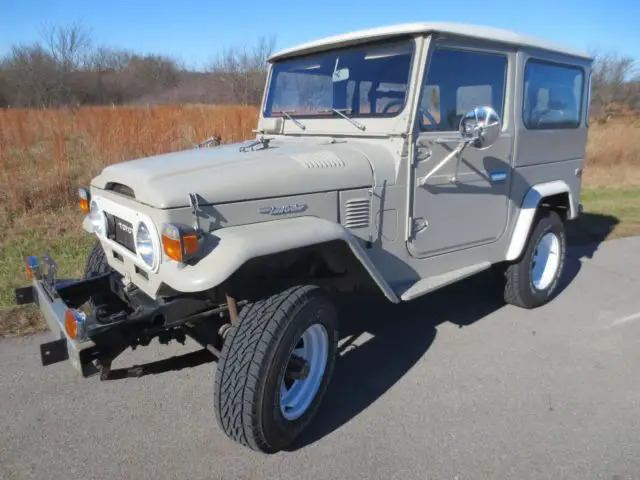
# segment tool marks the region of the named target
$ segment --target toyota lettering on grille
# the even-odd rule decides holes
[[[135,252],[134,230],[133,225],[129,222],[123,219],[114,216],[113,219],[114,239],[115,241],[129,250]]]
[[[117,222],[117,224],[118,228],[122,230],[131,235],[133,234],[133,228],[120,222]]]

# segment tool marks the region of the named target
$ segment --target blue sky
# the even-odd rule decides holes
[[[510,29],[581,48],[614,51],[640,59],[640,0],[536,0],[528,3],[516,0],[448,0],[434,1],[404,0],[400,1],[326,0],[316,1],[294,0],[239,0],[180,1],[114,0],[100,2],[89,0],[4,0],[0,13],[0,54],[5,53],[14,43],[28,43],[38,39],[40,30],[46,25],[62,25],[79,20],[91,30],[97,43],[149,53],[164,53],[181,58],[187,65],[202,66],[223,48],[241,44],[251,46],[258,37],[275,35],[277,49],[325,36],[373,26],[418,21],[451,21],[483,24]]]

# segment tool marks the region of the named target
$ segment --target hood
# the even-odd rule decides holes
[[[170,208],[188,206],[188,193],[197,193],[204,203],[219,203],[372,186],[372,171],[366,155],[353,144],[310,141],[291,141],[276,143],[272,141],[268,148],[260,150],[241,152],[239,148],[248,142],[233,144],[210,148],[195,149],[153,156],[107,166],[92,182],[93,186],[103,189],[120,189],[128,186],[137,201],[158,208]]]

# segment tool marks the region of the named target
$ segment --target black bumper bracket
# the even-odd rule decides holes
[[[22,305],[34,303],[34,291],[32,286],[26,286],[28,287],[15,288],[15,305]]]
[[[42,365],[45,366],[68,360],[69,358],[66,339],[62,338],[62,339],[49,342],[40,345],[40,348]]]

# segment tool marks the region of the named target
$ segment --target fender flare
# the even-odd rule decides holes
[[[354,255],[367,271],[386,297],[393,303],[400,303],[399,298],[372,262],[355,237],[347,230],[337,223],[317,217],[302,216],[292,218],[221,228],[209,234],[203,247],[205,256],[192,265],[180,265],[174,262],[163,262],[160,269],[162,281],[170,287],[181,292],[195,292],[210,289],[225,281],[245,263],[253,258],[277,253],[296,248],[315,245],[334,240],[342,240],[347,244]]]
[[[569,197],[569,212],[568,219],[576,218],[576,209],[571,189],[567,183],[561,180],[555,180],[534,185],[528,190],[523,200],[510,241],[505,260],[512,261],[519,257],[525,246],[540,201],[545,198],[554,195],[562,193],[567,193]]]

